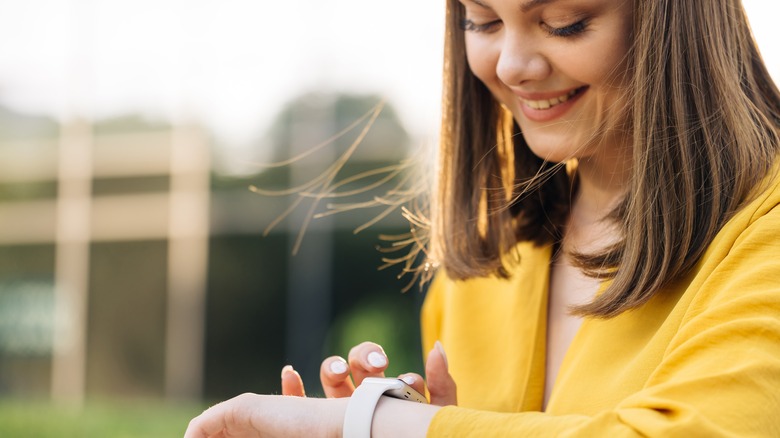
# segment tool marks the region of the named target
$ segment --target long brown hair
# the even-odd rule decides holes
[[[597,254],[575,254],[575,260],[588,276],[613,279],[608,289],[589,304],[574,309],[578,314],[609,317],[644,304],[664,286],[691,269],[726,221],[739,209],[770,170],[780,149],[780,94],[764,66],[739,0],[634,0],[633,44],[627,62],[630,129],[633,141],[633,165],[629,192],[616,210],[606,216],[617,223],[622,239],[615,245]],[[531,241],[540,245],[560,242],[575,182],[562,164],[543,161],[531,152],[512,118],[468,68],[465,52],[462,5],[456,0],[447,0],[442,127],[438,181],[432,218],[431,245],[433,256],[451,278],[462,279],[489,275],[508,276],[501,260],[518,241]]]

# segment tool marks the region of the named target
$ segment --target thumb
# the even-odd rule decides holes
[[[438,340],[428,355],[425,368],[426,372],[427,384],[430,395],[430,400],[431,404],[440,406],[453,405],[457,405],[456,384],[448,370],[448,364],[446,354],[441,344]]]

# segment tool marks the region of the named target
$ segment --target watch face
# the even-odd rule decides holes
[[[426,398],[421,394],[408,385],[404,382],[399,379],[399,382],[403,383],[403,387],[399,389],[392,388],[385,392],[386,395],[391,396],[395,398],[427,404],[428,402]]]
[[[403,400],[415,401],[415,402],[428,404],[428,402],[424,395],[421,394],[403,381],[395,378],[382,378],[368,377],[363,380],[360,387],[368,385],[381,388],[385,391],[382,394]]]

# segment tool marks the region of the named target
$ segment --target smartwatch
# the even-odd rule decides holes
[[[386,395],[403,400],[407,400],[427,404],[427,399],[400,379],[392,378],[376,378],[370,377],[364,379],[353,393],[347,406],[343,426],[343,438],[370,438],[372,421],[375,408],[381,396]]]

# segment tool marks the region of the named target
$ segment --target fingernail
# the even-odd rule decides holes
[[[283,367],[281,373],[281,377],[284,378],[285,374],[288,373],[292,372],[293,373],[295,372],[292,366],[291,365],[287,365]]]
[[[348,369],[347,365],[344,361],[338,360],[333,360],[335,361],[331,362],[329,367],[331,371],[335,374],[340,375],[346,373]]]
[[[387,358],[383,354],[376,352],[371,352],[368,356],[368,363],[374,367],[379,368],[383,367],[387,365]]]
[[[401,378],[401,380],[405,382],[405,383],[409,385],[413,385],[416,381],[416,380],[414,376],[406,376]]]
[[[443,358],[445,363],[445,365],[448,369],[448,360],[442,344],[437,339],[434,346],[439,353]]]

